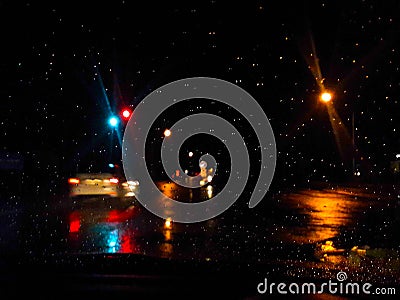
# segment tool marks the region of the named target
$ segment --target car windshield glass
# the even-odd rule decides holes
[[[389,0],[382,5],[376,1],[296,1],[292,3],[263,1],[222,2],[211,0],[179,3],[142,1],[109,1],[94,3],[0,1],[0,22],[2,30],[0,103],[1,108],[0,183],[0,265],[19,274],[15,266],[38,264],[57,269],[79,267],[86,271],[92,259],[98,259],[96,272],[113,264],[110,272],[125,272],[132,259],[161,268],[166,261],[170,270],[178,270],[183,264],[229,270],[241,280],[248,280],[252,293],[259,296],[258,284],[279,275],[284,282],[347,282],[370,283],[375,287],[398,287],[400,280],[400,76],[399,4]],[[5,270],[0,279],[10,277]]]

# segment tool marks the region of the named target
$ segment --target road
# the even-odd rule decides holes
[[[339,269],[353,270],[352,278],[387,285],[400,283],[400,210],[399,200],[396,193],[365,187],[336,187],[315,189],[303,188],[275,192],[254,209],[249,209],[241,199],[220,216],[210,220],[194,224],[167,223],[149,212],[134,198],[121,199],[96,197],[74,202],[69,197],[59,197],[44,205],[32,206],[15,214],[3,212],[1,245],[5,252],[17,252],[32,257],[65,253],[81,254],[94,253],[131,253],[164,258],[177,259],[214,261],[249,262],[255,263],[266,262],[286,266],[285,273],[295,278],[325,276],[330,279]],[[160,184],[166,194],[190,201],[203,201],[211,196],[207,190],[181,192],[173,184]]]

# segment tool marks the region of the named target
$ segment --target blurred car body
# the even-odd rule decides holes
[[[79,173],[73,178],[69,178],[70,190],[70,197],[103,195],[113,197],[118,197],[120,194],[121,185],[118,178],[113,176],[113,174],[109,173]]]
[[[137,189],[138,183],[137,181],[126,181],[123,177],[110,173],[77,173],[75,177],[68,179],[70,188],[69,193],[69,197],[91,196],[125,197],[131,197],[135,196],[135,190]]]

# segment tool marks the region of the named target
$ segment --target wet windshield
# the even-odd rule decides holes
[[[269,266],[250,273],[251,294],[264,295],[256,288],[266,277],[278,274],[287,283],[338,280],[341,271],[353,282],[370,283],[377,287],[398,287],[400,280],[400,195],[399,78],[398,4],[389,0],[385,8],[376,1],[335,2],[299,1],[292,5],[255,1],[238,4],[207,1],[182,5],[108,1],[85,6],[73,6],[68,2],[52,3],[0,2],[0,21],[3,34],[1,73],[0,226],[0,263],[68,265],[69,258],[102,257],[101,265],[107,265],[111,257],[123,257],[115,272],[133,256],[172,262],[173,267],[182,262],[211,263],[218,269],[227,266]]]

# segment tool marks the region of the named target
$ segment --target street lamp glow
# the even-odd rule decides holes
[[[326,103],[330,102],[332,99],[332,94],[328,92],[323,92],[320,97],[321,101],[322,101]]]
[[[171,131],[168,129],[167,128],[164,132],[164,136],[167,137],[169,137],[171,135]]]
[[[188,153],[189,157],[193,157],[194,153],[191,151]]]

